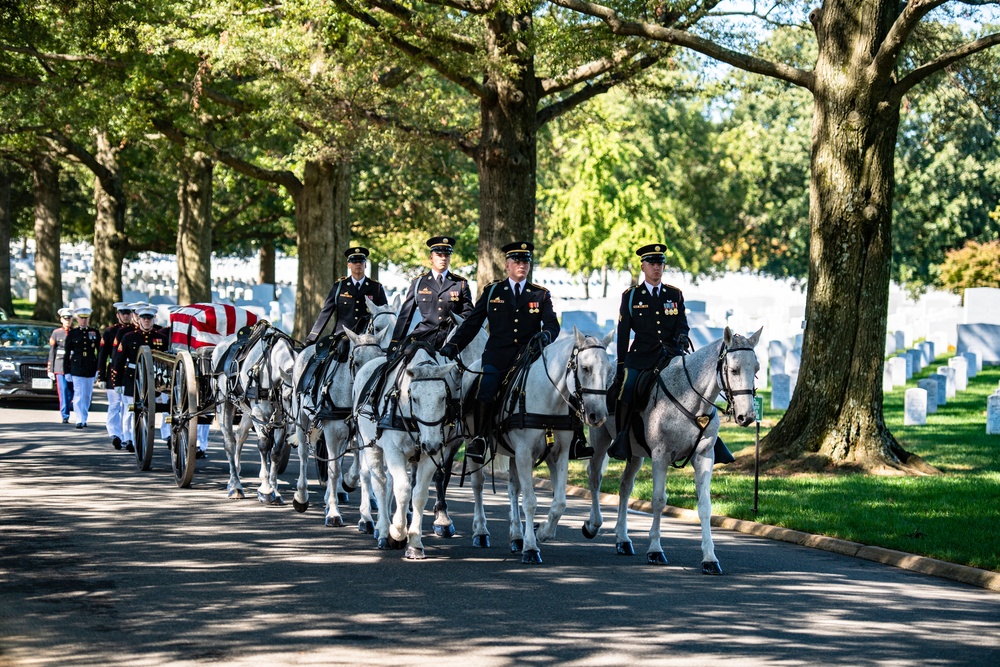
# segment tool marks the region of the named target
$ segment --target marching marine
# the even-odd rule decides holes
[[[489,335],[482,357],[482,373],[473,403],[473,412],[475,436],[466,446],[466,458],[477,464],[483,463],[497,393],[505,376],[519,354],[537,333],[545,346],[558,336],[560,328],[548,290],[526,280],[531,263],[532,242],[521,241],[505,245],[501,250],[506,253],[505,266],[508,278],[487,285],[469,316],[459,327],[450,341],[441,348],[441,355],[453,359],[474,339],[485,321],[489,322]]]
[[[113,305],[116,310],[116,322],[104,329],[100,342],[97,365],[97,379],[105,384],[108,403],[108,410],[106,424],[107,431],[114,448],[120,450],[123,442],[123,425],[124,405],[122,396],[115,390],[110,371],[113,363],[117,348],[119,336],[124,337],[124,333],[135,330],[132,320],[132,311],[125,302],[117,302]]]
[[[474,309],[471,293],[467,280],[451,272],[449,268],[456,239],[448,236],[435,236],[425,243],[430,249],[430,270],[413,280],[403,302],[393,333],[388,353],[391,358],[401,354],[409,342],[418,340],[427,341],[436,349],[440,347],[449,332],[452,312],[464,318]],[[418,309],[422,318],[410,331],[412,318]]]
[[[50,347],[47,368],[49,378],[55,381],[59,398],[60,412],[64,424],[68,423],[72,406],[73,392],[72,384],[66,375],[65,360],[65,345],[66,339],[72,327],[73,311],[69,308],[61,308],[58,312],[62,326],[51,333],[49,343]]]
[[[343,277],[335,282],[324,303],[322,309],[305,341],[306,345],[312,344],[321,336],[331,317],[336,313],[334,335],[348,329],[356,334],[364,333],[372,317],[367,308],[366,297],[371,298],[374,304],[380,306],[388,304],[383,286],[365,275],[368,257],[370,253],[368,248],[356,246],[347,249],[344,254],[347,258],[350,275]]]
[[[73,384],[73,408],[76,419],[76,428],[86,428],[91,404],[94,383],[98,368],[98,352],[101,339],[100,332],[88,324],[92,312],[90,308],[80,308],[75,311],[78,326],[68,333],[65,344],[66,350],[65,366]]]
[[[125,448],[129,451],[135,451],[133,443],[133,434],[134,426],[128,410],[134,399],[136,364],[139,349],[143,346],[147,346],[154,350],[166,351],[169,345],[169,329],[154,330],[153,323],[156,312],[156,307],[146,305],[134,309],[138,322],[137,329],[124,334],[118,345],[111,373],[111,377],[116,389],[123,398],[123,402],[126,407],[123,428],[125,439]]]

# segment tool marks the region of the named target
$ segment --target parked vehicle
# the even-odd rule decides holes
[[[57,392],[54,382],[48,377],[47,368],[50,334],[61,324],[15,319],[0,320],[0,399],[21,398],[57,398]]]

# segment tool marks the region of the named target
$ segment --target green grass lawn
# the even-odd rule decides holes
[[[940,359],[883,399],[887,424],[906,450],[917,454],[944,473],[938,476],[892,477],[843,472],[761,475],[759,485],[759,513],[753,513],[753,473],[716,468],[712,482],[713,513],[914,553],[1000,572],[1000,436],[985,435],[986,397],[998,387],[1000,367],[988,367],[969,383],[969,388],[930,415],[926,427],[903,426],[903,392],[947,362],[947,356]],[[691,468],[670,471],[667,480],[668,503],[689,509],[696,506]],[[742,429],[724,421],[721,436],[734,453],[752,458],[755,428]],[[651,479],[648,461],[638,475],[632,498],[651,499]],[[622,463],[612,461],[602,491],[616,494]],[[761,438],[783,413],[770,410],[770,392],[762,391],[765,409]],[[585,461],[571,462],[570,484],[587,487]],[[544,465],[537,472],[547,475]]]

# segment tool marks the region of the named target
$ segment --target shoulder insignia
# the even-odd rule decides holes
[[[550,291],[548,289],[536,284],[528,282],[526,286],[545,292],[546,292]]]
[[[681,291],[678,287],[668,284],[664,283],[663,286],[667,288],[672,289],[680,293]]]

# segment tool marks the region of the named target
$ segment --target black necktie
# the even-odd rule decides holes
[[[515,295],[515,299],[518,299],[521,293],[521,288],[520,283],[515,283],[515,290],[514,288]]]
[[[441,274],[437,276],[437,281],[440,287],[441,286],[443,285],[443,274]]]
[[[654,299],[655,298],[659,298],[659,293],[660,289],[658,285],[657,287],[654,287],[653,292]]]

